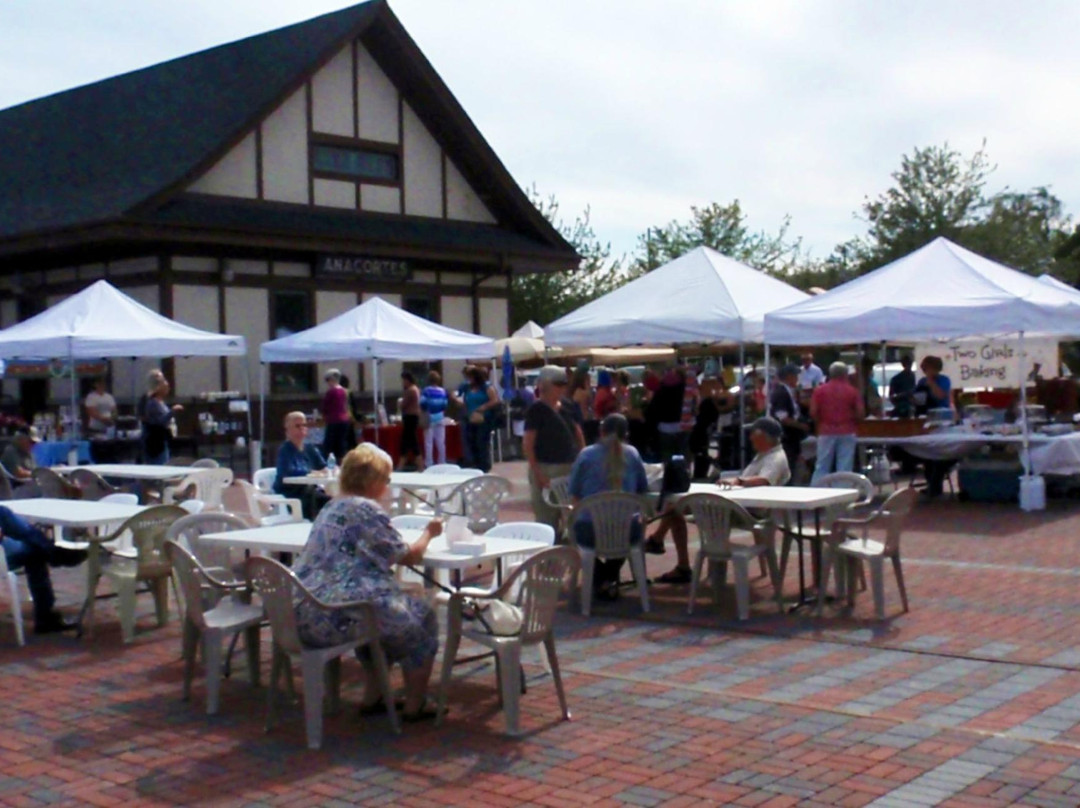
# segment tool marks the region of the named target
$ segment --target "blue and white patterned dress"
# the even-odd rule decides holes
[[[419,668],[432,661],[438,649],[438,626],[434,611],[428,603],[403,592],[396,581],[393,568],[407,553],[409,548],[391,524],[388,516],[376,502],[359,497],[341,497],[330,502],[318,515],[305,548],[292,568],[303,583],[321,600],[328,603],[367,601],[374,606],[382,645],[389,662],[400,662],[405,670]],[[303,602],[296,608],[300,634],[305,643],[323,647],[337,645],[357,636],[362,627],[346,610],[329,613]]]

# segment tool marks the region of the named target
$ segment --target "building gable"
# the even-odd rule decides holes
[[[360,41],[346,45],[186,190],[218,196],[302,204],[375,213],[396,214],[488,224],[498,223],[495,216],[418,114]],[[370,151],[397,160],[398,179],[367,181],[320,169],[311,152],[319,146]]]

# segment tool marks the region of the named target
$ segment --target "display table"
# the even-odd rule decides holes
[[[33,456],[38,466],[49,467],[68,463],[68,453],[74,444],[77,450],[79,463],[89,463],[91,458],[89,441],[81,440],[79,441],[42,441],[34,445],[32,451]]]
[[[366,442],[376,443],[383,449],[390,454],[396,466],[400,458],[400,445],[403,428],[400,423],[379,427],[377,442],[374,425],[364,425],[362,432],[362,439]],[[459,424],[455,423],[445,426],[447,459],[438,462],[458,462],[463,455],[461,428]],[[423,448],[423,430],[419,428],[418,432],[421,451]]]

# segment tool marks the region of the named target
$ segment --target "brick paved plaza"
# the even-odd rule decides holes
[[[919,506],[903,544],[912,612],[902,616],[891,574],[886,583],[889,620],[874,622],[869,593],[861,593],[854,615],[780,616],[757,578],[751,621],[735,623],[733,593],[716,609],[706,593],[692,619],[685,616],[686,587],[653,585],[654,613],[643,618],[632,589],[617,604],[598,604],[588,621],[567,608],[559,616],[559,650],[574,720],[561,723],[553,687],[535,655],[526,657],[530,691],[523,698],[523,738],[504,738],[491,667],[462,666],[451,693],[451,714],[444,728],[407,726],[399,738],[390,733],[384,718],[357,718],[359,664],[345,662],[344,711],[328,719],[324,751],[306,751],[300,705],[287,706],[277,730],[263,734],[264,690],[250,688],[243,669],[224,685],[221,715],[207,719],[199,678],[192,703],[182,703],[178,624],[154,631],[150,600],[141,604],[141,632],[131,647],[122,647],[111,601],[101,607],[100,629],[91,640],[47,637],[16,650],[7,621],[0,628],[0,803],[6,806],[127,804],[571,806],[816,805],[1080,806],[1080,569],[1080,506],[1055,500],[1043,514],[1023,514],[1016,508],[946,502]],[[80,582],[60,575],[68,602],[78,597]],[[651,556],[650,575],[668,569],[674,562]],[[520,499],[507,509],[506,518],[528,515]],[[785,582],[789,597],[797,587],[794,567]]]

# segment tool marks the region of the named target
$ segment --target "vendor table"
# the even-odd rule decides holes
[[[89,441],[82,440],[80,441],[42,441],[34,445],[32,451],[34,459],[38,466],[50,467],[55,465],[67,463],[69,452],[73,447],[77,449],[78,463],[85,463],[90,462],[91,458]]]
[[[105,478],[110,478],[164,482],[182,479],[189,475],[199,473],[207,469],[181,466],[127,464],[91,464],[80,466],[58,466],[54,469],[59,473],[64,474],[73,471],[77,468],[82,468],[92,471]]]
[[[375,443],[390,454],[396,466],[400,458],[400,446],[402,431],[402,426],[399,422],[385,426],[380,426],[378,430],[378,438],[376,442],[375,429],[374,425],[364,425],[362,432],[362,439],[367,442]],[[463,450],[461,428],[458,423],[447,424],[445,428],[446,440],[446,459],[439,462],[457,462],[463,455]],[[423,429],[418,429],[420,447],[423,448]]]

